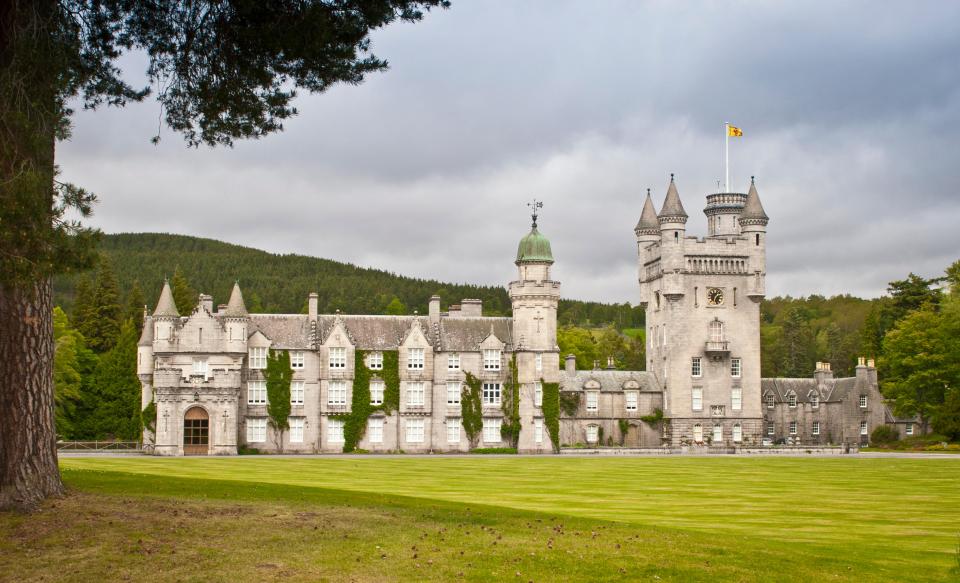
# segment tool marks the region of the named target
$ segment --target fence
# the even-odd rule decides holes
[[[57,450],[61,452],[93,452],[114,451],[136,453],[144,452],[153,446],[145,445],[138,441],[57,441]]]

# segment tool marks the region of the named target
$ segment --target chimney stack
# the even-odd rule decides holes
[[[478,299],[463,299],[461,303],[461,315],[464,317],[482,317],[482,300]]]
[[[826,382],[825,381],[833,379],[833,374],[831,368],[831,364],[828,362],[818,362],[816,364],[816,368],[814,374],[814,378],[817,382],[819,386]]]
[[[608,356],[607,361],[607,370],[611,370],[615,369],[615,360],[613,356]]]
[[[318,294],[315,292],[311,292],[308,296],[308,315],[309,319],[314,320],[318,317]]]
[[[201,307],[209,313],[213,314],[213,305],[212,296],[205,294],[200,294],[199,299],[199,303]]]
[[[567,354],[565,361],[565,371],[568,376],[572,376],[576,374],[576,357],[572,354]]]
[[[441,298],[437,295],[432,295],[429,301],[428,312],[429,320],[433,323],[439,322],[440,316]]]

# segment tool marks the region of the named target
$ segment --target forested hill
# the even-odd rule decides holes
[[[133,233],[105,235],[100,246],[101,251],[109,260],[118,281],[121,292],[125,294],[137,281],[151,307],[155,302],[164,277],[172,277],[178,269],[194,291],[212,294],[216,303],[225,303],[234,280],[239,279],[249,310],[277,313],[298,313],[304,311],[308,292],[318,292],[320,312],[332,313],[337,310],[347,313],[369,314],[426,312],[429,297],[435,294],[441,295],[443,308],[466,298],[483,299],[485,315],[509,315],[510,303],[504,287],[457,284],[407,277],[388,272],[320,258],[291,254],[281,255],[204,238],[169,234]],[[562,323],[593,326],[611,324],[619,328],[643,327],[643,311],[630,305],[561,300],[559,318]],[[77,276],[57,278],[54,285],[56,302],[69,311],[72,305]]]

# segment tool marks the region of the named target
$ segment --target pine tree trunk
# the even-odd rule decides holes
[[[25,289],[0,284],[0,509],[30,510],[46,497],[63,494],[64,489],[58,470],[54,421],[53,370],[52,288],[48,278]]]
[[[64,489],[58,470],[54,421],[52,298],[51,274],[55,260],[50,252],[54,238],[52,221],[55,133],[62,113],[58,99],[58,66],[63,65],[51,57],[59,8],[52,0],[0,0],[0,214],[0,358],[0,509],[31,509],[48,496],[61,494]]]

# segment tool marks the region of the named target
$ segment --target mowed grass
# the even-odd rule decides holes
[[[951,459],[753,458],[385,457],[251,458],[68,458],[60,462],[72,494],[32,516],[0,515],[0,579],[97,580],[126,579],[213,580],[551,580],[931,581],[956,579],[957,544],[960,533],[960,463]]]

